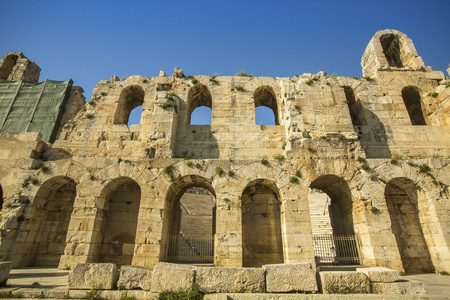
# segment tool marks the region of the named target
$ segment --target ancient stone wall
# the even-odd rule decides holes
[[[411,271],[450,271],[450,206],[449,197],[450,173],[449,80],[441,73],[424,66],[406,35],[390,30],[377,32],[370,42],[362,59],[364,78],[338,77],[324,73],[299,75],[292,78],[276,78],[245,76],[183,76],[179,69],[169,78],[163,72],[157,77],[132,76],[121,81],[116,77],[97,83],[91,100],[63,128],[54,144],[38,149],[32,166],[20,164],[24,157],[4,157],[0,180],[8,206],[3,208],[0,259],[13,260],[15,267],[45,264],[63,267],[88,262],[110,262],[150,267],[168,259],[168,235],[179,234],[183,216],[183,195],[191,188],[206,188],[215,200],[213,265],[231,267],[254,266],[275,263],[316,263],[312,224],[315,197],[310,192],[320,191],[329,206],[328,230],[337,235],[358,235],[362,264]],[[191,114],[198,106],[208,106],[212,112],[211,125],[190,125]],[[276,125],[255,125],[255,109],[264,105],[274,112]],[[128,126],[129,112],[139,105],[144,106],[140,124]],[[60,224],[54,238],[50,229],[57,214]],[[424,258],[416,269],[409,269],[410,261]],[[8,163],[19,164],[14,171],[2,171]],[[20,139],[23,134],[2,136],[6,141]],[[22,186],[26,176],[36,179]],[[206,224],[202,217],[197,224]],[[420,242],[420,248],[411,249]]]

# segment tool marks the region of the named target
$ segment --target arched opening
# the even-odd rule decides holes
[[[211,125],[212,115],[212,109],[206,106],[200,106],[196,108],[192,111],[191,118],[191,125]]]
[[[127,177],[120,177],[109,183],[103,190],[100,198],[104,200],[104,206],[98,208],[104,212],[98,237],[99,251],[98,261],[102,263],[114,263],[118,265],[131,265],[134,252],[137,224],[141,194],[141,190],[139,184],[133,180]]]
[[[418,199],[417,188],[412,180],[405,178],[394,178],[387,183],[385,190],[385,197],[391,221],[391,228],[396,240],[399,250],[403,266],[406,272],[433,272],[434,270],[428,246],[425,240],[419,216],[418,203]]]
[[[313,236],[316,261],[318,263],[349,264],[359,264],[360,260],[359,251],[355,234],[354,229],[352,210],[352,198],[350,189],[347,183],[343,178],[333,175],[323,175],[314,180],[311,184],[308,199],[310,208],[311,222],[320,228],[312,228],[315,233]],[[323,226],[321,229],[317,223],[321,222]]]
[[[360,100],[359,99],[357,100],[355,96],[354,91],[351,87],[347,86],[343,87],[345,93],[346,99],[346,103],[347,103],[353,125],[355,126],[359,126],[366,125],[363,113],[363,108]]]
[[[143,110],[143,105],[140,105],[133,109],[130,113],[129,119],[127,124],[129,128],[131,125],[140,124],[141,117]]]
[[[275,94],[273,90],[270,86],[261,86],[255,90],[254,94],[253,94],[255,106],[255,123],[257,125],[261,124],[264,125],[280,125],[279,121],[278,110],[278,105],[277,100]],[[256,109],[260,107],[265,107],[265,110],[256,110]],[[273,124],[272,121],[272,113],[273,115]]]
[[[32,206],[36,209],[30,230],[37,232],[33,266],[58,267],[61,255],[64,254],[64,250],[66,245],[66,237],[76,195],[76,184],[71,178],[60,176],[48,180],[41,186],[36,195]]]
[[[17,62],[18,58],[18,56],[16,55],[8,55],[4,60],[2,65],[0,69],[0,79],[7,80],[8,80],[13,70],[13,69]]]
[[[412,86],[408,86],[402,89],[402,97],[410,118],[412,125],[427,125],[424,116],[421,105],[421,98],[419,92],[417,88]]]
[[[258,179],[249,183],[244,190],[241,197],[242,205],[242,241],[243,249],[242,254],[244,267],[260,267],[266,264],[284,263],[281,223],[281,201],[277,187],[273,182],[262,179]]]
[[[164,227],[163,231],[165,240],[165,261],[181,263],[214,263],[214,245],[216,206],[216,196],[213,188],[210,182],[204,178],[199,176],[190,175],[182,178],[173,183],[169,189],[167,194],[164,213]]]
[[[135,108],[139,106],[143,105],[144,97],[145,93],[141,86],[130,86],[123,89],[121,93],[119,99],[117,109],[114,116],[114,124],[128,124],[129,119],[131,111]]]
[[[0,187],[0,210],[2,210],[4,202],[3,196],[3,192],[1,184]]]
[[[187,109],[187,124],[196,125],[211,125],[211,118],[208,123],[207,119],[203,122],[208,124],[199,124],[197,119],[195,123],[192,117],[194,110],[200,107],[206,107],[212,110],[212,98],[211,94],[209,90],[205,85],[201,84],[197,84],[189,90],[188,94]]]
[[[385,34],[380,37],[380,42],[382,46],[383,51],[389,66],[394,67],[403,67],[403,64],[401,59],[400,44],[399,38],[397,35],[391,34]]]

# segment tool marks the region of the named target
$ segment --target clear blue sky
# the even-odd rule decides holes
[[[90,100],[95,84],[101,80],[107,80],[115,73],[119,78],[134,75],[157,76],[162,69],[170,76],[175,67],[181,67],[187,75],[207,74],[233,75],[243,68],[255,76],[291,77],[296,74],[324,72],[350,76],[361,76],[360,60],[367,44],[376,31],[384,29],[397,29],[408,35],[413,41],[419,54],[427,65],[444,72],[450,62],[450,31],[449,26],[450,0],[328,1],[263,1],[208,1],[204,0],[174,1],[13,1],[1,0],[2,4],[0,56],[12,51],[22,52],[41,67],[41,81],[47,78],[57,80],[73,79],[75,84],[84,87],[86,99]]]

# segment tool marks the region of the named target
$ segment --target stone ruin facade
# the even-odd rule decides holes
[[[356,236],[357,262],[366,266],[380,266],[408,272],[431,272],[450,271],[450,203],[449,198],[450,172],[450,80],[441,72],[424,65],[411,40],[404,34],[395,30],[381,30],[372,37],[362,57],[363,78],[329,75],[324,72],[281,78],[242,76],[185,76],[178,67],[170,78],[162,72],[158,77],[131,76],[123,80],[114,76],[97,84],[89,102],[85,103],[82,88],[72,87],[64,118],[56,140],[52,144],[42,141],[40,133],[0,133],[1,232],[0,259],[12,261],[14,267],[41,266],[64,268],[80,263],[107,263],[151,267],[160,262],[190,260],[179,256],[180,244],[187,244],[189,249],[208,249],[210,255],[198,255],[217,267],[258,267],[269,264],[321,263],[316,234],[335,236]],[[0,79],[38,81],[40,68],[20,53],[8,53],[0,62]],[[191,113],[200,106],[210,107],[212,114],[211,125],[191,125]],[[274,111],[275,125],[255,125],[255,107],[264,106]],[[130,111],[141,105],[143,110],[139,124],[127,126]],[[328,263],[335,263],[335,257],[346,255],[332,243]],[[194,246],[189,235],[204,236],[206,241]]]

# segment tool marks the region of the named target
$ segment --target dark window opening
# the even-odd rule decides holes
[[[354,92],[352,88],[348,86],[343,86],[346,98],[346,103],[347,103],[353,125],[356,126],[366,125],[364,121],[363,113],[363,109],[361,103],[359,99],[357,101]]]
[[[410,118],[412,125],[427,125],[424,117],[421,105],[421,98],[417,88],[410,86],[403,88],[402,93],[402,97]]]
[[[380,39],[384,54],[389,65],[389,66],[394,67],[403,67],[400,50],[400,44],[399,39],[397,35],[389,34],[385,35],[383,35]]]
[[[18,58],[18,56],[16,55],[8,55],[4,60],[0,70],[0,78],[4,80],[8,80],[13,70],[13,69],[17,62]]]

